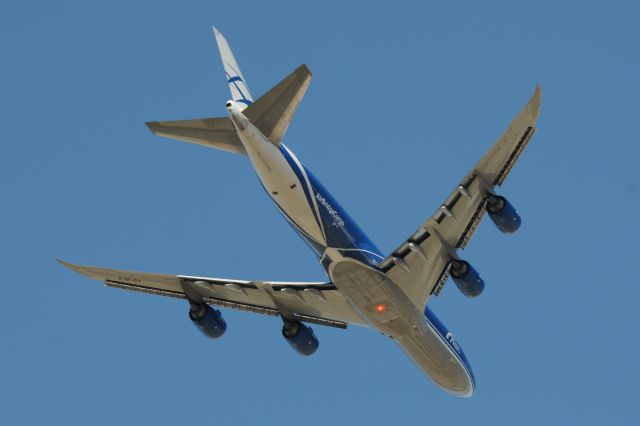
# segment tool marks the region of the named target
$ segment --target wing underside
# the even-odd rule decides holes
[[[540,109],[541,97],[540,87],[537,87],[528,103],[516,117],[498,140],[452,192],[432,216],[428,218],[418,229],[383,261],[377,266],[405,291],[416,306],[423,307],[431,295],[439,293],[449,276],[449,269],[456,250],[465,248],[485,214],[488,196],[496,186],[501,186],[517,160],[533,136]]]
[[[284,316],[305,322],[340,328],[346,328],[348,324],[366,325],[352,309],[342,295],[333,284],[322,282],[289,282],[255,281],[137,272],[77,265],[61,261],[59,263],[85,276],[102,281],[109,287],[187,300],[185,286],[198,293],[206,303],[233,309],[273,316]]]

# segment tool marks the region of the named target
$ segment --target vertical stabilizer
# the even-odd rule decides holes
[[[247,106],[253,103],[253,99],[249,91],[249,89],[226,39],[224,37],[214,26],[213,30],[220,53],[230,90],[232,98],[235,102],[238,102],[244,105],[243,110]]]

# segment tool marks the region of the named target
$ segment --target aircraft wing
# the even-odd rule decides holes
[[[377,266],[401,287],[416,306],[423,308],[430,296],[439,293],[447,280],[453,252],[457,249],[464,249],[484,216],[488,193],[496,186],[501,186],[506,177],[535,132],[535,124],[539,115],[541,96],[540,87],[537,87],[529,102],[512,122],[500,138],[452,192],[434,214],[425,221],[418,230],[405,241],[390,255]]]
[[[188,300],[185,288],[191,297],[195,293],[206,303],[239,310],[274,316],[283,316],[304,322],[340,328],[346,328],[348,324],[366,325],[353,310],[339,291],[332,283],[316,282],[287,282],[253,281],[138,272],[76,265],[62,261],[58,261],[63,265],[87,277],[103,281],[106,286],[157,295]]]

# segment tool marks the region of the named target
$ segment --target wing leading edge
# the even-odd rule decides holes
[[[208,304],[272,316],[287,316],[304,322],[340,328],[346,328],[348,324],[366,325],[351,308],[345,299],[332,283],[322,282],[296,282],[254,281],[127,271],[114,269],[77,265],[59,260],[62,265],[92,279],[103,281],[105,286],[186,300],[185,286],[196,292]]]
[[[541,88],[537,86],[530,100],[497,141],[451,193],[438,209],[406,240],[383,261],[377,266],[403,289],[416,306],[423,308],[432,294],[438,294],[449,276],[450,265],[456,249],[464,249],[484,216],[488,197],[495,186],[501,186],[517,160],[535,132],[541,104]]]

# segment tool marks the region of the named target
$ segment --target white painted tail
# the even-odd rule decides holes
[[[224,37],[214,26],[213,30],[220,53],[230,90],[232,98],[235,102],[238,102],[244,105],[242,109],[253,103],[253,99],[250,93],[249,89],[226,39]]]

